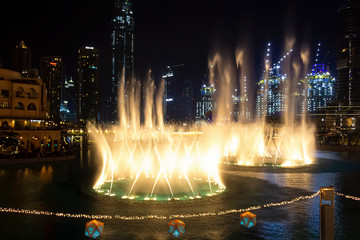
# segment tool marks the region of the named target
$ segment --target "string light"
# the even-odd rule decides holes
[[[61,217],[72,218],[98,219],[109,219],[132,220],[159,219],[187,218],[201,217],[212,216],[219,216],[234,213],[238,213],[257,210],[263,208],[273,207],[286,205],[294,203],[301,200],[309,199],[314,198],[318,196],[320,192],[319,191],[311,195],[301,196],[288,201],[284,201],[276,203],[269,203],[261,205],[240,209],[232,209],[216,212],[195,213],[189,214],[182,214],[166,216],[160,215],[154,215],[132,216],[110,215],[98,215],[80,214],[76,214],[55,212],[34,210],[22,209],[8,208],[0,207],[0,212],[9,213],[13,213],[33,215],[40,215]],[[337,192],[335,192],[336,195],[344,197],[353,200],[360,201],[360,197],[350,196],[352,195],[347,195]]]
[[[350,196],[352,195],[346,195],[341,193],[335,192],[336,195],[344,197],[350,199],[358,201],[360,201],[360,197]]]
[[[301,196],[293,199],[289,201],[284,201],[276,203],[269,203],[262,205],[254,206],[242,209],[233,209],[216,212],[195,213],[189,214],[169,215],[171,216],[155,215],[132,216],[110,215],[97,215],[81,214],[61,213],[46,211],[30,210],[24,209],[6,208],[0,207],[0,212],[11,213],[25,214],[34,215],[39,215],[52,216],[72,218],[99,219],[109,219],[132,220],[159,219],[185,218],[201,217],[212,216],[219,216],[233,213],[237,213],[256,210],[263,208],[265,208],[290,204],[301,200],[314,198],[319,195],[319,191],[311,195]],[[360,198],[358,198],[354,200],[360,200]]]

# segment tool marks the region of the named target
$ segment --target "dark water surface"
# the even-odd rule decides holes
[[[138,203],[119,200],[108,197],[100,197],[90,194],[88,190],[95,180],[98,170],[92,149],[73,161],[60,163],[7,166],[0,166],[0,207],[6,207],[41,210],[54,212],[119,215],[145,215],[152,214],[163,215],[197,213],[243,208],[274,202],[279,202],[314,193],[322,186],[334,185],[338,192],[360,197],[360,152],[316,152],[316,162],[311,166],[294,169],[222,166],[221,173],[223,181],[228,190],[219,196],[204,199],[182,202],[152,202]],[[186,225],[186,233],[179,239],[319,239],[319,197],[286,205],[251,211],[257,215],[257,226],[251,229],[246,229],[239,225],[239,213],[225,215],[183,219]],[[85,223],[90,220],[37,215],[28,215],[0,212],[0,239],[87,239],[84,235]],[[102,239],[176,239],[167,234],[167,224],[169,220],[143,220],[127,221],[115,219],[111,220],[102,220],[105,224]],[[360,202],[336,196],[335,222],[336,226],[336,239],[360,239],[360,228],[358,223],[360,216]]]

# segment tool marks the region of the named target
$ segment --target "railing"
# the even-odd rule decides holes
[[[239,213],[249,211],[257,210],[263,208],[275,207],[280,206],[291,204],[297,202],[301,200],[311,199],[316,197],[321,193],[319,191],[310,195],[302,196],[286,201],[270,203],[254,206],[249,207],[241,209],[232,209],[215,212],[193,213],[187,214],[167,215],[169,216],[161,215],[144,215],[136,216],[114,215],[93,215],[81,213],[68,213],[45,211],[26,209],[20,209],[12,208],[0,207],[0,212],[9,213],[13,213],[35,215],[41,215],[62,217],[73,218],[98,219],[109,219],[132,220],[159,219],[185,218],[190,218],[212,216],[219,216],[234,213]],[[353,196],[335,192],[336,196],[343,197],[354,200],[360,201],[360,198]]]

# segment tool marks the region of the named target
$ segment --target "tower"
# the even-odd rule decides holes
[[[41,77],[45,83],[48,93],[48,100],[50,104],[50,109],[49,113],[51,118],[58,119],[60,118],[61,91],[62,76],[63,68],[62,57],[54,56],[56,57],[45,57],[41,58]]]
[[[118,89],[120,84],[125,84],[125,93],[132,81],[134,73],[134,20],[133,16],[132,5],[129,0],[116,0],[114,7],[114,13],[111,20],[112,27],[111,40],[111,70],[111,82],[112,86],[110,98],[108,102],[109,115],[107,120],[110,122],[117,121],[117,117]],[[123,76],[124,82],[120,82]]]
[[[337,99],[338,105],[347,106],[353,106],[360,105],[360,94],[357,92],[360,87],[360,2],[356,0],[348,0],[344,7],[339,9],[339,25],[338,48],[337,71]]]
[[[12,58],[12,70],[22,73],[21,72],[24,70],[30,69],[32,68],[31,63],[31,55],[30,48],[25,45],[24,41],[21,41],[19,45],[17,45],[13,53]]]
[[[81,47],[78,51],[78,81],[79,87],[78,110],[78,119],[81,124],[85,125],[87,121],[94,123],[98,123],[98,109],[99,75],[99,50],[94,47],[87,46]]]

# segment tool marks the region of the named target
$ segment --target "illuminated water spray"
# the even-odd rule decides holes
[[[123,198],[142,200],[172,200],[201,198],[203,196],[211,196],[223,191],[225,187],[220,178],[218,170],[218,162],[221,158],[220,148],[212,148],[208,140],[203,138],[202,132],[172,132],[172,126],[164,126],[162,111],[164,86],[162,81],[156,92],[154,83],[149,74],[145,88],[144,125],[140,125],[140,100],[138,83],[131,87],[130,93],[127,100],[125,94],[124,84],[120,84],[119,99],[120,125],[104,131],[100,128],[96,128],[92,125],[88,125],[88,131],[96,143],[98,150],[101,154],[103,166],[100,175],[93,188],[99,193],[112,196],[119,196]]]
[[[144,87],[144,108],[140,110],[141,88],[139,83],[135,81],[125,89],[124,78],[120,80],[119,95],[119,125],[115,125],[108,129],[97,128],[92,125],[88,125],[88,131],[91,137],[95,142],[102,161],[101,173],[94,186],[95,191],[101,194],[120,197],[125,199],[146,200],[169,200],[192,199],[215,195],[223,191],[225,187],[221,180],[219,172],[219,164],[228,163],[249,166],[297,166],[312,163],[311,155],[315,149],[314,128],[304,120],[299,124],[294,124],[293,107],[287,106],[283,124],[268,124],[265,120],[265,115],[253,122],[247,120],[251,102],[247,95],[246,74],[248,74],[245,64],[245,54],[243,50],[239,50],[235,56],[236,64],[226,63],[218,53],[209,61],[210,77],[210,83],[219,83],[217,91],[215,115],[213,123],[203,126],[201,131],[182,132],[173,130],[179,126],[167,125],[163,123],[163,101],[164,83],[162,82],[156,87],[149,71]],[[235,121],[233,116],[235,107],[232,97],[232,88],[235,80],[244,85],[240,88],[241,98],[239,119]],[[273,70],[270,60],[270,44],[268,44],[266,53],[264,77],[266,82],[269,73]],[[308,52],[302,51],[302,62],[307,66]],[[298,66],[288,64],[295,69],[296,77],[300,76]],[[279,61],[278,65],[287,58],[293,50],[291,50]],[[144,113],[144,124],[140,123],[140,111]],[[240,71],[240,81],[236,77],[236,71]],[[265,109],[266,105],[266,99],[263,103]],[[286,97],[290,97],[289,91]]]

